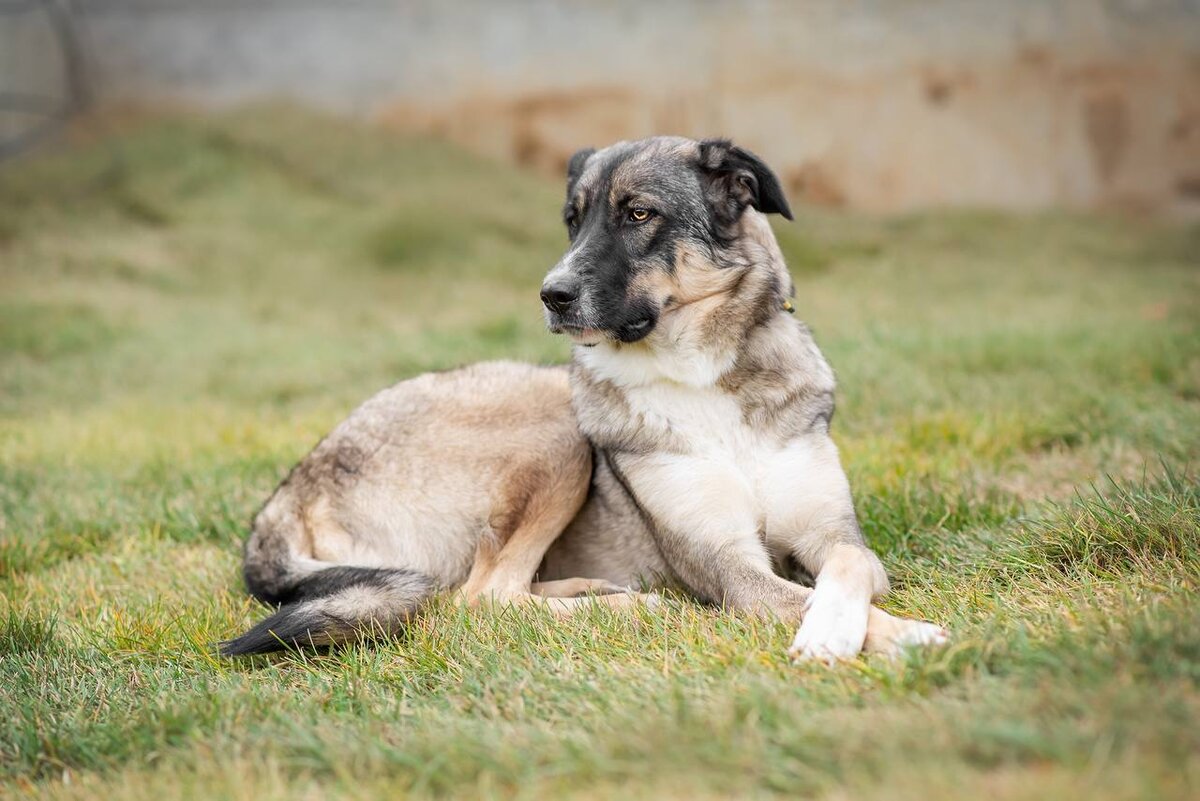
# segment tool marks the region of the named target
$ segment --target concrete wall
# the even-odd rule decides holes
[[[79,49],[70,41],[69,32],[57,27],[70,17],[54,13],[61,5],[48,8],[46,4],[25,0],[0,0],[0,158],[15,154],[67,116],[73,108],[85,100],[87,87],[82,81],[83,76],[71,60],[80,56]]]
[[[782,2],[771,0],[634,2],[630,0],[311,1],[307,0],[86,0],[82,3],[106,99],[225,105],[283,95],[402,128],[437,132],[481,151],[547,170],[558,170],[575,147],[661,132],[731,136],[767,157],[797,196],[821,203],[888,211],[933,205],[966,204],[1014,208],[1123,206],[1176,211],[1200,207],[1200,0],[902,0]]]

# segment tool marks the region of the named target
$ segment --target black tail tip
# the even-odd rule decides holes
[[[279,642],[272,638],[266,639],[254,636],[248,633],[230,640],[218,642],[217,649],[219,656],[229,658],[267,653],[285,649],[287,645]]]
[[[435,591],[435,583],[430,577],[411,570],[338,566],[320,570],[306,577],[292,588],[290,595],[294,600],[284,605],[241,636],[219,643],[218,651],[222,656],[231,657],[310,647],[330,646],[360,638],[391,634],[410,618],[422,601]],[[356,587],[369,591],[349,598],[343,593]],[[347,615],[346,603],[358,607]],[[340,605],[332,600],[339,596],[343,599]]]
[[[328,644],[331,622],[325,616],[303,608],[300,603],[283,607],[255,625],[241,636],[219,643],[217,652],[224,657],[234,657],[290,650],[307,645],[318,646]]]
[[[222,657],[230,658],[283,651],[294,646],[274,636],[274,631],[264,633],[252,629],[244,634],[229,640],[219,642],[217,646],[218,654]]]

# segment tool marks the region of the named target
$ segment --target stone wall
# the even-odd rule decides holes
[[[93,0],[82,7],[105,100],[221,105],[282,96],[373,119],[397,128],[436,132],[483,152],[546,170],[558,170],[575,147],[656,133],[732,136],[766,157],[782,174],[793,195],[818,203],[886,212],[947,204],[1018,208],[1114,206],[1187,213],[1200,205],[1200,0],[893,0],[737,1],[525,0],[399,1],[369,0]]]

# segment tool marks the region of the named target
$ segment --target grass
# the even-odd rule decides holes
[[[0,794],[72,798],[611,798],[1190,798],[1200,792],[1200,489],[1200,227],[1178,223],[1058,214],[1019,217],[960,211],[881,219],[806,211],[779,232],[797,281],[797,303],[841,377],[836,430],[867,534],[895,580],[887,608],[948,624],[954,644],[895,664],[865,658],[834,670],[786,663],[787,629],[673,599],[654,614],[597,611],[560,624],[532,610],[469,614],[438,604],[401,641],[239,663],[216,660],[211,645],[263,614],[244,594],[237,571],[246,520],[292,463],[359,400],[405,375],[482,359],[565,360],[565,344],[543,333],[535,287],[561,250],[558,184],[474,158],[431,140],[399,139],[290,108],[255,108],[218,117],[156,116],[100,120],[75,132],[71,144],[0,172]]]

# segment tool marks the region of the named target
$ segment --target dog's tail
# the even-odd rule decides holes
[[[438,588],[434,578],[409,569],[334,565],[298,556],[292,546],[293,535],[301,531],[299,517],[279,508],[272,499],[255,520],[254,530],[246,545],[244,573],[249,591],[261,601],[280,605],[279,609],[240,636],[219,645],[222,656],[264,653],[292,647],[334,645],[372,634],[389,635],[398,632]]]
[[[239,637],[220,643],[220,653],[225,656],[265,653],[305,645],[317,646],[339,644],[363,635],[395,633],[412,618],[423,601],[435,591],[434,580],[420,573],[404,569],[335,566],[318,570],[296,584],[294,598]]]

